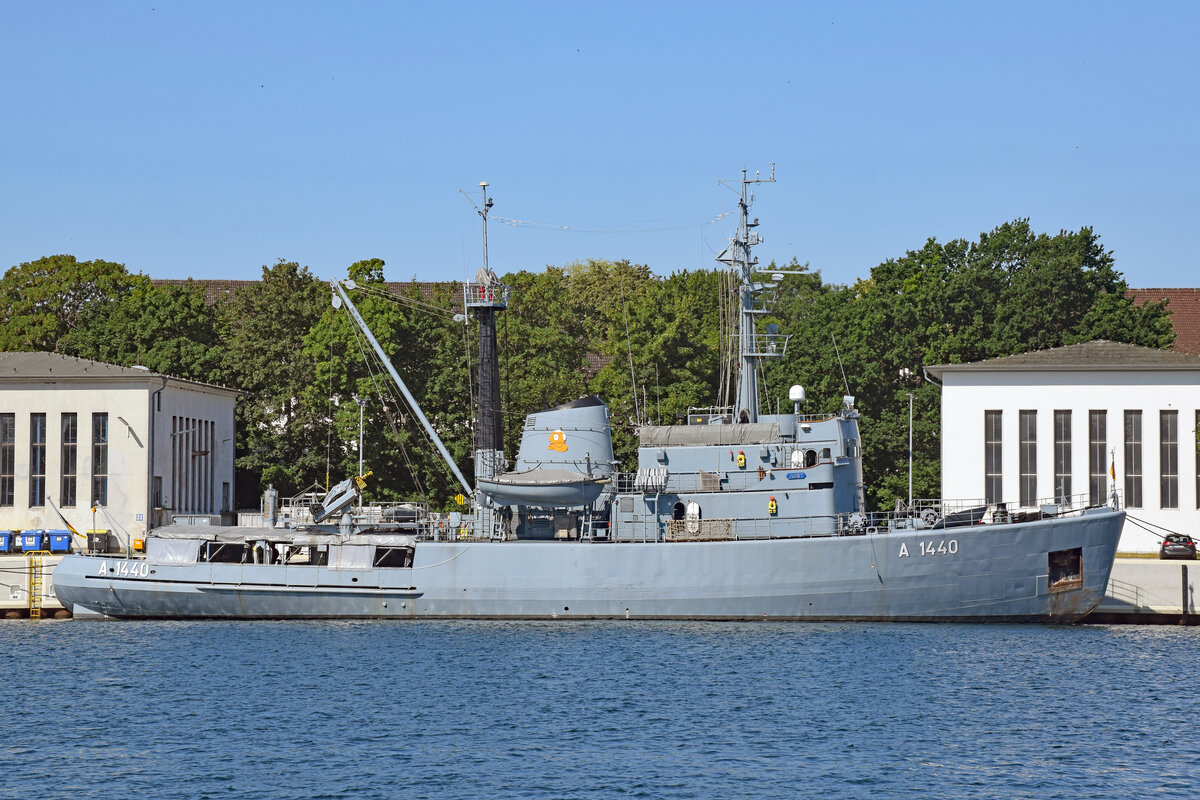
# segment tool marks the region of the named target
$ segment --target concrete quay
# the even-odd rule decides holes
[[[1118,558],[1113,567],[1105,597],[1100,606],[1082,621],[1086,624],[1176,624],[1191,625],[1200,624],[1200,618],[1196,604],[1197,587],[1200,582],[1200,561],[1160,560],[1156,558]]]
[[[30,609],[30,585],[31,575],[29,557],[23,554],[0,555],[0,618],[28,618]],[[52,572],[54,568],[62,559],[63,555],[44,555],[42,559],[43,568],[41,592],[41,605],[43,618],[51,618],[68,615],[66,611],[53,592]]]

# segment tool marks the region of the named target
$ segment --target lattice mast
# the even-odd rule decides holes
[[[484,181],[479,184],[482,191],[482,205],[475,208],[482,219],[482,244],[483,264],[472,282],[464,285],[464,302],[478,323],[478,391],[476,405],[475,469],[477,478],[492,478],[503,471],[503,422],[501,410],[499,368],[496,328],[496,314],[507,307],[508,287],[501,283],[489,267],[487,236],[488,213],[495,202],[488,195],[488,183]]]
[[[751,249],[763,241],[757,231],[759,219],[750,220],[749,211],[754,201],[750,186],[775,182],[773,163],[770,176],[762,179],[758,171],[752,179],[744,169],[740,182],[739,203],[739,227],[736,235],[717,257],[718,261],[730,266],[739,282],[737,287],[739,304],[737,341],[739,354],[736,387],[736,395],[733,416],[735,422],[756,422],[759,415],[759,361],[764,358],[782,357],[786,346],[786,337],[778,335],[776,326],[770,324],[762,335],[757,332],[756,316],[769,312],[766,304],[759,299],[760,294],[776,288],[777,283],[755,282],[754,277],[758,260],[752,256]]]

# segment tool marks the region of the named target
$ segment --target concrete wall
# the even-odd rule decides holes
[[[1157,550],[1160,537],[1137,526],[1141,522],[1200,537],[1200,500],[1197,495],[1196,411],[1200,408],[1200,381],[1195,371],[1083,371],[947,371],[943,377],[942,410],[942,496],[949,499],[985,498],[984,411],[1002,410],[1002,458],[1003,496],[1011,509],[1019,508],[1019,410],[1037,411],[1037,497],[1049,501],[1054,498],[1054,411],[1072,410],[1072,495],[1087,495],[1089,484],[1089,411],[1107,411],[1106,459],[1115,459],[1116,489],[1125,503],[1124,411],[1142,411],[1142,506],[1128,509],[1131,518],[1122,534],[1121,551],[1148,552]],[[1178,508],[1160,507],[1159,411],[1178,411]]]
[[[1137,621],[1134,616],[1160,614],[1196,614],[1200,609],[1197,604],[1197,591],[1200,587],[1200,561],[1162,561],[1155,559],[1138,558],[1134,559],[1119,559],[1115,562],[1105,597],[1097,610],[1102,615],[1130,615],[1129,619],[1114,619],[1113,621]]]
[[[29,560],[23,555],[0,555],[0,616],[12,615],[22,617],[27,616],[30,603],[29,591],[30,577]],[[57,599],[53,590],[53,570],[63,556],[45,556],[43,560],[43,577],[41,599],[44,617],[49,617],[64,609]]]

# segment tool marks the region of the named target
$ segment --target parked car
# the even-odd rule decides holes
[[[1170,559],[1195,560],[1197,556],[1196,545],[1195,541],[1187,535],[1173,533],[1167,535],[1162,542],[1159,555],[1160,559]]]

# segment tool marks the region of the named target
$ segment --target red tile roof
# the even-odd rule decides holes
[[[1170,349],[1179,352],[1194,355],[1200,355],[1200,288],[1136,288],[1128,290],[1136,304],[1167,300],[1176,338]]]

